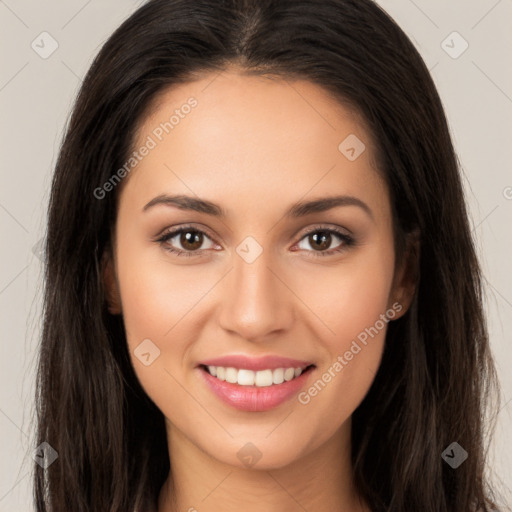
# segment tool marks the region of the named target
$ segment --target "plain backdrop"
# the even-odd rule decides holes
[[[31,496],[34,376],[40,326],[42,264],[40,246],[45,230],[45,219],[50,180],[65,124],[83,76],[101,46],[113,31],[140,3],[132,0],[77,0],[36,2],[28,0],[0,0],[0,106],[1,110],[0,137],[1,166],[0,185],[0,338],[1,342],[0,363],[0,512],[33,511]],[[512,73],[510,63],[512,52],[512,0],[378,0],[416,44],[431,72],[443,102],[464,176],[464,184],[486,283],[490,336],[502,386],[501,408],[488,469],[501,484],[507,501],[511,504],[512,472],[512,353],[511,343],[512,317],[512,170]]]

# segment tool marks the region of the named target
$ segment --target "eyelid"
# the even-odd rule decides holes
[[[301,235],[297,242],[294,243],[294,246],[298,244],[310,234],[318,232],[328,232],[338,237],[342,242],[340,245],[334,248],[323,251],[316,251],[310,250],[304,251],[314,258],[319,257],[325,257],[337,255],[342,253],[356,245],[356,239],[350,230],[337,226],[321,224],[318,224],[306,229]]]
[[[341,252],[354,245],[356,242],[350,230],[337,226],[318,224],[307,228],[293,245],[297,245],[307,236],[312,233],[324,231],[331,233],[341,239],[343,243],[333,249],[329,249],[324,251],[305,251],[313,254],[313,257],[321,256],[327,256]],[[217,245],[221,245],[216,241],[216,237],[212,236],[206,227],[200,228],[193,224],[188,224],[167,228],[155,237],[154,241],[162,244],[178,235],[182,232],[188,230],[195,231],[204,235]],[[209,249],[202,249],[194,251],[186,251],[171,246],[166,248],[166,250],[179,256],[198,256]],[[340,249],[337,247],[343,247]]]
[[[196,231],[205,235],[213,241],[219,245],[221,244],[216,241],[217,237],[210,232],[210,230],[202,225],[190,224],[179,225],[168,227],[163,230],[157,235],[152,240],[156,242],[165,237],[169,235],[175,236],[181,232],[187,230]]]
[[[315,232],[324,230],[325,231],[330,231],[349,237],[353,236],[351,232],[347,229],[339,226],[335,226],[326,224],[321,224],[321,223],[306,229],[302,234],[299,241],[307,235]]]
[[[216,237],[211,235],[209,230],[205,227],[197,227],[197,225],[191,224],[186,224],[184,225],[173,226],[165,229],[158,234],[153,240],[155,242],[165,243],[166,241],[171,239],[180,234],[181,232],[189,230],[190,231],[194,231],[202,234],[212,241],[212,243],[216,245],[221,245],[216,241]],[[175,252],[183,252],[192,255],[200,254],[204,250],[190,251],[184,251],[180,249],[175,249]]]

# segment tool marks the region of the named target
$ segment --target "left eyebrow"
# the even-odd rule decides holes
[[[288,217],[296,218],[315,213],[326,211],[336,207],[347,206],[357,206],[367,213],[370,218],[374,221],[374,216],[370,207],[360,199],[353,196],[341,195],[317,199],[305,202],[299,202],[294,204],[285,214]]]
[[[360,199],[354,196],[340,195],[300,202],[295,203],[285,212],[285,216],[289,218],[297,218],[343,206],[357,206],[367,213],[370,218],[374,221],[374,216],[370,207]],[[143,207],[143,212],[154,206],[161,205],[173,206],[183,210],[191,210],[221,218],[227,218],[225,210],[220,206],[210,201],[191,196],[181,195],[174,195],[172,196],[163,194],[156,197],[150,201]]]

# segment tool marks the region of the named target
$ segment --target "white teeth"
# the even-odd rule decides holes
[[[293,379],[294,377],[294,372],[295,372],[294,368],[287,368],[284,373],[284,379],[285,381],[289,381]]]
[[[273,384],[280,384],[284,382],[284,369],[282,368],[277,368],[279,369],[275,369],[273,373]]]
[[[303,370],[300,368],[279,368],[272,370],[270,369],[258,371],[254,371],[246,369],[237,369],[233,367],[207,366],[209,373],[220,380],[244,386],[250,386],[265,387],[282,384],[285,381],[289,381],[301,375]]]
[[[255,377],[255,385],[259,387],[264,387],[271,386],[273,382],[273,374],[272,370],[268,369],[269,370],[258,371],[256,372]]]
[[[252,386],[255,382],[255,372],[250,370],[243,369],[239,369],[241,370],[238,370],[238,376],[237,383],[240,385]]]
[[[225,378],[226,382],[233,383],[237,383],[238,376],[238,372],[235,368],[231,367],[229,367],[225,369]]]

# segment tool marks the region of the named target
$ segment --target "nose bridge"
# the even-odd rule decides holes
[[[283,284],[270,269],[276,266],[272,261],[271,251],[259,249],[249,240],[246,245],[242,241],[233,257],[233,270],[228,278],[225,294],[222,298],[220,321],[221,325],[224,329],[236,332],[245,339],[255,341],[275,331],[287,328],[293,316],[293,305],[290,299],[290,295]]]

